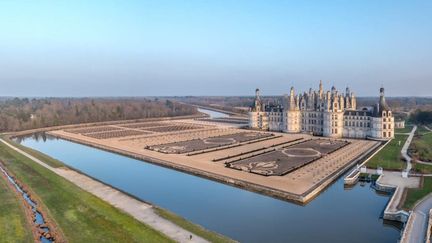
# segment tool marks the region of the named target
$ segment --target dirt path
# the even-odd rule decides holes
[[[163,233],[177,242],[208,242],[208,241],[190,232],[167,220],[161,217],[155,213],[152,205],[145,203],[125,194],[124,193],[95,180],[89,177],[72,170],[65,168],[53,168],[42,161],[16,147],[1,139],[0,141],[16,151],[27,157],[42,166],[70,181],[87,192],[89,192],[107,202],[115,207],[120,209],[140,221]],[[192,234],[192,239],[189,238]]]

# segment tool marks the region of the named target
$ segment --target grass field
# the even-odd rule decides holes
[[[432,174],[432,164],[430,165],[415,163],[414,162],[413,167],[414,169],[419,172],[425,174]]]
[[[430,133],[429,129],[428,131],[424,126],[418,126],[417,131],[416,129],[416,134],[421,135],[428,133]]]
[[[432,192],[432,178],[430,177],[424,177],[423,180],[423,184],[422,188],[413,188],[407,189],[407,193],[403,208],[408,210],[413,208],[417,202],[427,195]]]
[[[66,239],[70,242],[172,242],[166,236],[138,221],[91,194],[86,192],[52,172],[33,162],[29,159],[11,149],[2,143],[0,143],[0,158],[8,169],[22,182],[26,184],[30,189],[31,193],[42,202],[42,207],[47,212],[49,217],[55,221],[60,227]]]
[[[18,196],[8,184],[7,179],[0,175],[0,238],[0,242],[32,242],[33,238],[31,230],[31,227],[28,223],[25,217],[24,207],[23,207],[22,203],[17,196]]]
[[[409,135],[400,135],[396,134],[394,139],[390,141],[387,145],[372,158],[367,162],[367,167],[375,169],[378,167],[382,167],[383,169],[392,170],[403,170],[407,164],[403,161],[402,161],[400,152],[405,142]],[[399,141],[402,143],[399,145]]]
[[[156,213],[162,217],[172,222],[193,233],[214,243],[223,243],[236,242],[232,240],[231,239],[219,234],[209,231],[202,227],[198,225],[192,223],[181,217],[166,210],[159,208],[155,208]]]
[[[410,150],[412,151],[413,157],[422,161],[432,161],[432,133],[427,130],[423,128],[423,130],[419,130],[417,134],[414,138],[410,146]]]
[[[410,133],[413,127],[414,126],[405,126],[405,128],[396,128],[394,132],[397,133]]]

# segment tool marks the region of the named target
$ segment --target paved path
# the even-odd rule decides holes
[[[1,139],[0,141],[16,151],[29,158],[40,165],[50,170],[68,180],[88,192],[89,192],[116,207],[129,214],[141,222],[146,224],[163,233],[177,242],[209,242],[204,239],[157,215],[154,211],[152,205],[145,203],[127,195],[117,190],[80,173],[63,167],[61,168],[53,168],[42,161]],[[193,236],[191,240],[189,235]]]
[[[432,195],[430,194],[426,198],[417,205],[414,209],[411,217],[414,217],[414,221],[413,219],[412,224],[410,227],[411,230],[408,232],[406,237],[407,241],[405,242],[414,243],[425,242],[426,234],[428,223],[429,215],[429,211],[432,207]]]
[[[409,132],[409,136],[406,141],[401,151],[402,156],[403,156],[407,163],[406,170],[409,174],[409,172],[412,168],[411,160],[412,160],[410,156],[407,153],[409,147],[411,143],[414,136],[415,132],[417,128],[417,127],[415,124],[414,126],[410,133]]]
[[[426,232],[428,224],[429,211],[432,207],[432,194],[430,194],[414,208],[410,217],[413,217],[412,224],[407,232],[406,242],[413,243],[421,242],[425,242]],[[402,156],[406,159],[407,163],[407,172],[412,168],[411,161],[411,157],[407,153],[407,149],[408,149],[414,135],[414,133],[418,126],[414,126],[402,150],[401,149]],[[417,163],[426,164],[432,164],[426,162],[420,161],[416,161]],[[432,131],[426,126],[424,126],[427,130]],[[430,176],[429,174],[425,176]]]

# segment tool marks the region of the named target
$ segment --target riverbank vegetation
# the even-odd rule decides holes
[[[432,192],[432,178],[430,177],[423,177],[422,180],[422,187],[420,188],[412,188],[406,189],[406,197],[403,206],[404,209],[409,210],[413,208],[419,201],[427,195]]]
[[[407,164],[402,160],[401,151],[404,144],[408,137],[408,135],[401,135],[397,134],[394,139],[393,139],[382,149],[373,157],[367,162],[367,167],[375,169],[379,167],[388,170],[403,170]]]
[[[18,196],[8,184],[7,179],[2,175],[0,175],[0,238],[0,242],[33,242],[33,237],[30,225],[26,219],[24,208],[24,206],[18,197]]]
[[[48,213],[49,217],[59,225],[67,240],[71,242],[171,242],[171,240],[161,233],[136,220],[132,217],[115,208],[104,201],[83,190],[66,180],[34,162],[0,142],[0,158],[8,169],[10,171],[29,187],[31,194],[37,196],[41,203],[41,207]]]
[[[236,241],[231,240],[231,239],[219,234],[208,230],[198,225],[194,224],[179,216],[173,213],[161,208],[155,207],[155,212],[160,216],[168,220],[189,231],[211,242],[216,243],[232,243]]]
[[[25,130],[51,126],[108,121],[162,117],[166,117],[197,114],[197,109],[191,106],[165,100],[141,98],[39,98],[27,99],[29,98],[0,99],[0,132]]]

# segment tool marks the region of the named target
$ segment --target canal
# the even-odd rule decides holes
[[[193,222],[242,242],[397,242],[401,231],[397,227],[384,223],[380,217],[389,199],[389,195],[377,194],[368,184],[356,186],[350,189],[344,189],[342,177],[310,203],[304,206],[276,199],[209,180],[94,148],[45,135],[34,135],[17,139],[20,143],[49,155],[100,180],[112,185],[138,197],[167,209]]]
[[[210,117],[211,118],[225,118],[229,117],[229,115],[224,113],[211,110],[200,108],[198,108],[198,111],[201,112],[208,114]]]

